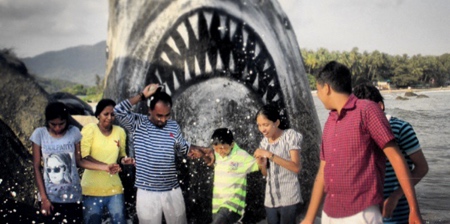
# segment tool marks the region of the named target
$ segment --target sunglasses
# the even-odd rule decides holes
[[[64,169],[65,172],[65,166],[56,166],[58,167],[51,168],[47,168],[47,173],[60,173],[62,168],[63,169]]]

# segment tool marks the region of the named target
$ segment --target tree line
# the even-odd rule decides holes
[[[82,96],[81,99],[87,102],[97,102],[102,99],[103,93],[103,85],[104,79],[102,79],[97,73],[95,76],[95,80],[96,85],[94,86],[88,87],[81,84],[77,84],[62,89],[61,91],[64,92],[70,93],[74,95]]]
[[[354,47],[350,52],[330,51],[322,47],[316,51],[305,49],[301,49],[302,56],[311,87],[315,88],[313,75],[317,74],[322,67],[330,61],[335,60],[347,66],[350,70],[353,76],[352,81],[354,84],[364,82],[377,82],[375,81],[389,82],[393,88],[398,88],[413,87],[417,88],[424,87],[438,87],[445,86],[450,79],[450,54],[448,53],[438,56],[425,56],[419,55],[408,56],[407,54],[399,55],[391,55],[377,51],[369,52],[365,51],[360,53],[358,48]]]

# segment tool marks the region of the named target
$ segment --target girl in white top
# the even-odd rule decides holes
[[[264,136],[260,143],[259,148],[255,151],[254,156],[259,159],[258,164],[263,175],[266,176],[265,208],[266,212],[266,218],[268,223],[296,223],[295,220],[302,201],[298,176],[301,169],[301,158],[300,153],[303,136],[292,129],[285,129],[278,108],[272,105],[264,105],[258,112],[256,116],[256,121],[259,130]]]

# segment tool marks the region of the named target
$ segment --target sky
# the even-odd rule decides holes
[[[371,52],[375,50],[393,55],[439,55],[450,52],[450,17],[448,13],[450,9],[450,0],[444,0],[345,0],[279,0],[293,27],[300,47],[311,50],[325,48],[331,51],[350,51],[356,46],[360,52],[366,51]],[[13,49],[18,57],[30,57],[49,51],[61,50],[70,47],[81,45],[93,45],[107,38],[108,0],[84,0],[72,1],[50,0],[0,0],[0,49],[6,48]]]

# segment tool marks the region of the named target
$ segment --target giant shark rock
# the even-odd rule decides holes
[[[110,0],[107,47],[107,65],[104,97],[119,101],[126,99],[142,91],[143,87],[150,83],[160,83],[165,91],[173,98],[173,119],[178,121],[186,138],[196,145],[209,145],[210,136],[215,128],[226,127],[233,130],[236,142],[251,154],[257,148],[262,137],[256,127],[255,114],[262,105],[270,103],[278,105],[281,109],[282,121],[303,135],[301,154],[302,158],[302,170],[299,176],[303,200],[308,203],[319,162],[320,126],[311,93],[299,46],[290,22],[277,1],[269,0],[252,1],[238,0],[153,0]],[[180,182],[185,193],[185,199],[189,222],[201,223],[210,221],[211,205],[211,193],[204,193],[211,190],[211,170],[202,166],[200,161],[190,161],[180,159]],[[264,179],[257,175],[249,176],[247,200],[247,206],[244,219],[250,222],[258,221],[263,214]],[[147,103],[143,102],[135,107],[136,112],[147,113]]]

